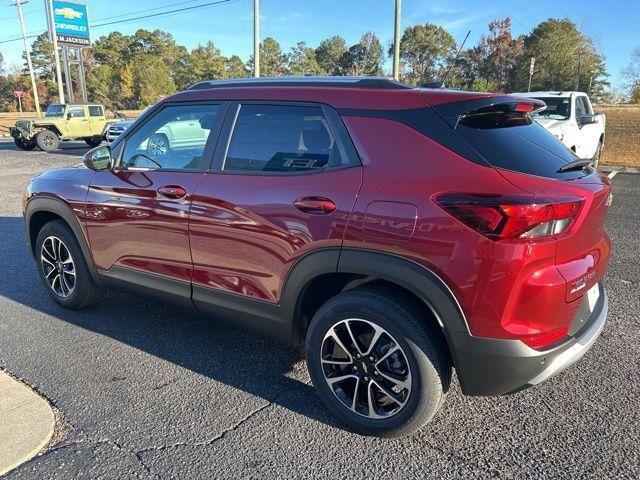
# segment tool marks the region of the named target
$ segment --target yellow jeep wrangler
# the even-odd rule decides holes
[[[104,106],[93,104],[53,104],[48,106],[43,118],[19,119],[11,130],[11,134],[16,145],[23,150],[31,150],[37,146],[44,151],[52,151],[57,149],[60,141],[77,140],[83,140],[91,147],[98,146],[104,139],[107,128],[113,123],[121,121],[121,119],[106,119]]]

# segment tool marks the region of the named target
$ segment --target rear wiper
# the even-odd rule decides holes
[[[592,160],[588,159],[578,159],[564,165],[559,169],[558,168],[557,173],[562,173],[575,170],[580,170],[592,164]]]

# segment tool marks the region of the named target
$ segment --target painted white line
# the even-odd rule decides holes
[[[619,171],[613,171],[609,173],[608,176],[609,179],[613,179],[618,172]]]

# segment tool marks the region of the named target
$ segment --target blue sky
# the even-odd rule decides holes
[[[640,30],[636,24],[640,14],[640,1],[620,0],[606,3],[596,0],[563,1],[553,0],[500,0],[496,1],[480,0],[403,0],[402,27],[420,23],[433,22],[445,27],[460,43],[469,29],[471,34],[467,46],[474,44],[487,29],[490,19],[508,16],[512,17],[514,34],[527,33],[539,22],[549,17],[569,17],[586,33],[592,36],[604,55],[613,85],[621,83],[620,70],[629,63],[633,48],[640,45]],[[261,0],[261,37],[272,36],[287,50],[298,41],[305,41],[311,46],[315,46],[324,38],[337,34],[342,36],[350,43],[355,43],[363,32],[372,30],[376,32],[385,46],[392,41],[394,0]],[[178,43],[191,47],[210,40],[227,56],[235,54],[246,60],[252,51],[252,16],[253,0],[233,0],[229,3],[166,16],[95,28],[92,32],[93,39],[116,29],[129,34],[140,28],[160,28],[171,32]],[[159,7],[175,8],[205,3],[205,0],[108,0],[87,0],[90,21],[95,24],[108,17],[151,9],[149,13],[162,11]],[[23,7],[28,33],[37,33],[45,29],[46,24],[43,10],[43,0],[30,0]],[[15,7],[0,4],[0,41],[20,33]],[[8,64],[20,62],[22,42],[0,43],[0,51]]]

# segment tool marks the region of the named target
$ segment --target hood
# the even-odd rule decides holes
[[[111,125],[116,126],[117,126],[126,128],[135,122],[132,120],[121,120],[123,121],[116,122]]]
[[[538,116],[533,119],[539,124],[546,129],[550,131],[558,131],[564,128],[566,124],[566,120],[557,120]]]
[[[41,174],[38,178],[47,179],[66,179],[74,176],[78,174],[79,172],[88,170],[84,164],[80,163],[73,166],[58,168],[51,169],[46,171]]]
[[[28,117],[24,118],[20,118],[16,120],[16,124],[23,122],[36,122],[42,119],[35,117]]]

